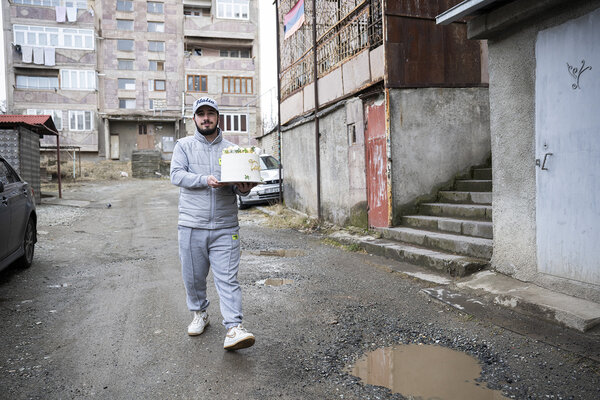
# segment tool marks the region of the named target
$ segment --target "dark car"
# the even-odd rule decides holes
[[[247,196],[238,196],[238,209],[245,209],[251,205],[265,203],[273,203],[279,200],[280,185],[279,184],[280,179],[279,172],[279,161],[274,157],[263,153],[260,157],[261,176],[263,183],[253,188]],[[283,176],[283,170],[281,172]]]
[[[0,156],[0,271],[16,261],[20,267],[26,268],[32,265],[35,244],[37,239],[36,230],[36,224],[37,220],[33,190],[27,182],[23,181],[15,171],[4,158]]]

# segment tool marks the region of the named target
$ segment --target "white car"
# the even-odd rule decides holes
[[[254,204],[269,203],[278,202],[280,190],[279,161],[273,156],[266,154],[260,155],[261,176],[263,183],[253,188],[247,196],[238,196],[238,209],[244,209]],[[281,177],[283,177],[283,170],[281,170]]]

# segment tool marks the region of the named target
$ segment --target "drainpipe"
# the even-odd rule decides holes
[[[278,152],[279,158],[279,204],[282,204],[283,189],[282,184],[282,158],[281,135],[281,112],[280,101],[281,97],[280,70],[280,45],[279,22],[279,12],[278,1],[276,0],[274,1],[276,12],[276,33],[277,55],[277,96],[278,108],[277,113],[278,117],[277,122]]]
[[[313,38],[313,59],[314,63],[313,67],[314,81],[314,100],[315,130],[315,140],[316,162],[316,174],[317,196],[317,218],[321,221],[321,187],[320,164],[320,151],[319,128],[319,120],[318,113],[319,109],[318,96],[318,86],[317,81],[318,79],[317,57],[317,42],[316,33],[317,35],[316,26],[316,0],[312,0],[313,14],[313,24],[312,28]]]
[[[59,198],[62,198],[62,190],[61,179],[60,158],[60,141],[58,133],[56,137],[57,147],[57,164],[58,184],[58,188]]]

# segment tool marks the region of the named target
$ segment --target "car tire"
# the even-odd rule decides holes
[[[237,203],[238,209],[243,210],[243,209],[247,209],[249,207],[248,205],[243,203],[241,199],[241,196],[238,195],[237,198]]]
[[[19,266],[22,268],[28,268],[32,265],[34,253],[35,244],[36,230],[34,219],[30,217],[27,224],[23,241],[23,248],[24,252],[23,256],[19,259]]]

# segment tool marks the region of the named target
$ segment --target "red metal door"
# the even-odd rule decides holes
[[[386,142],[386,110],[384,101],[376,101],[372,103],[365,104],[365,119],[366,123],[365,134],[366,168],[367,193],[368,205],[368,224],[372,227],[385,227],[389,226],[388,219],[387,159]]]

